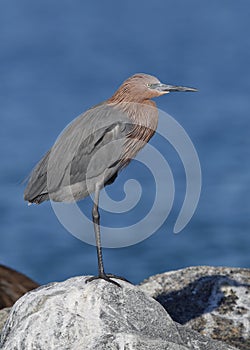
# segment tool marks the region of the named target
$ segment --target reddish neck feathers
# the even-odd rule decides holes
[[[106,101],[109,103],[113,103],[118,104],[124,102],[129,102],[151,104],[155,105],[155,103],[154,102],[150,103],[149,100],[153,97],[155,97],[148,91],[143,90],[137,87],[134,82],[130,81],[125,81],[118,89],[114,94],[114,95]]]

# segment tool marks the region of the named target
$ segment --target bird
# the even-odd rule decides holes
[[[87,283],[99,278],[120,286],[114,279],[126,279],[122,277],[106,273],[104,269],[100,228],[99,198],[101,189],[105,186],[112,184],[121,170],[128,164],[152,137],[157,129],[158,119],[158,112],[155,101],[151,99],[173,92],[197,92],[196,88],[164,84],[154,76],[143,73],[138,73],[131,76],[123,82],[109,99],[87,110],[69,124],[59,136],[55,143],[34,168],[31,173],[24,194],[24,200],[33,203],[39,204],[45,201],[50,200],[57,202],[67,202],[78,201],[92,194],[94,198],[92,210],[92,218],[96,243],[98,266],[98,275],[88,278]]]

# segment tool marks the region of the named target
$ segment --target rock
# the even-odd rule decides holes
[[[102,280],[96,280],[89,283],[85,283],[87,277],[75,277],[60,283],[53,283],[39,288],[26,294],[16,302],[11,311],[2,333],[0,348],[6,350],[14,349],[19,350],[102,350],[122,349],[131,350],[178,350],[196,349],[209,350],[228,350],[233,348],[224,344],[205,337],[194,331],[175,323],[160,304],[143,292],[140,288],[123,281],[116,281],[121,284],[122,288]]]
[[[220,340],[244,350],[250,350],[250,269],[215,267],[205,267],[192,267],[176,271],[169,272],[154,276],[145,281],[141,285],[141,289],[161,303],[174,321],[187,326],[201,333],[214,339]]]
[[[39,285],[26,276],[10,268],[0,265],[0,309],[12,306],[16,301],[19,298],[27,292],[33,289],[38,287]]]
[[[0,333],[1,335],[1,331],[4,325],[4,324],[6,321],[10,312],[11,308],[5,308],[1,310],[0,311]]]

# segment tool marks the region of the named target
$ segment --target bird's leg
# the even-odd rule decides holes
[[[100,188],[97,184],[95,191],[94,203],[92,211],[92,216],[94,227],[96,243],[97,252],[98,262],[98,268],[99,276],[101,276],[105,275],[103,262],[102,249],[101,245],[100,226],[100,220],[99,207],[98,209],[99,202]]]
[[[96,184],[94,199],[94,203],[92,211],[92,216],[94,227],[96,243],[98,262],[98,276],[93,276],[86,280],[86,282],[90,282],[96,279],[103,279],[120,287],[120,285],[116,282],[112,280],[111,281],[111,277],[116,277],[113,275],[106,275],[104,271],[103,259],[102,252],[101,242],[100,229],[100,216],[98,208],[100,191],[101,187],[99,183],[97,186]]]

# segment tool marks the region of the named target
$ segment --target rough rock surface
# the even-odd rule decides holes
[[[16,301],[19,298],[27,292],[39,286],[38,284],[23,274],[16,271],[6,266],[0,265],[0,309],[12,306]]]
[[[220,340],[244,350],[250,349],[250,269],[200,266],[202,267],[193,267],[152,276],[141,284],[141,289],[161,303],[174,321],[187,326],[201,333],[214,339]]]
[[[86,277],[75,277],[61,283],[54,283],[39,288],[26,294],[18,300],[12,308],[8,319],[2,332],[0,348],[4,350],[58,350],[110,350],[114,349],[135,350],[185,350],[190,349],[213,350],[228,350],[233,348],[224,344],[205,337],[194,331],[173,322],[163,307],[137,287],[122,281],[117,281],[122,285],[122,289],[102,280],[96,280],[86,284]]]
[[[10,312],[11,308],[3,308],[5,309],[1,309],[0,312],[0,335],[2,330],[2,329],[4,325],[4,324],[6,321]]]

